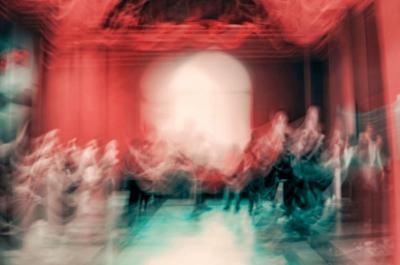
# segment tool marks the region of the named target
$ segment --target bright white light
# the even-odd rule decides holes
[[[160,137],[169,142],[175,147],[200,163],[205,163],[224,170],[223,159],[227,156],[227,152],[233,148],[242,149],[246,144],[250,136],[251,94],[250,79],[245,69],[240,62],[228,55],[220,52],[201,52],[186,58],[182,61],[165,62],[152,68],[143,83],[145,94],[144,117],[152,124]]]

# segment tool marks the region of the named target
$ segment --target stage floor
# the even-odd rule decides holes
[[[169,265],[186,264],[195,265],[199,264],[216,265],[228,264],[232,265],[299,264],[388,264],[388,253],[390,241],[385,232],[380,228],[367,227],[359,225],[337,221],[328,228],[321,226],[306,236],[289,229],[285,225],[285,219],[278,214],[279,210],[272,208],[264,209],[264,212],[250,217],[247,212],[246,200],[242,204],[241,210],[237,214],[233,211],[223,211],[223,202],[217,200],[208,202],[211,210],[200,213],[193,213],[193,205],[192,201],[168,200],[157,210],[135,223],[139,228],[137,233],[125,236],[125,240],[120,252],[113,257],[113,264],[124,265],[132,264],[143,265]],[[341,218],[335,215],[335,219]]]
[[[71,264],[78,265],[83,264],[146,265],[246,265],[287,264],[291,265],[332,264],[389,264],[390,240],[385,229],[364,226],[354,223],[345,223],[339,215],[330,215],[330,221],[335,220],[328,226],[320,225],[307,235],[302,235],[286,227],[284,218],[280,214],[279,209],[268,206],[260,213],[250,217],[247,212],[247,201],[243,200],[240,212],[223,211],[223,200],[211,200],[207,202],[211,209],[207,211],[193,212],[193,202],[189,200],[177,200],[169,199],[158,205],[149,207],[147,211],[139,214],[135,213],[135,219],[125,216],[114,219],[122,212],[122,201],[112,203],[113,212],[110,220],[118,224],[108,235],[107,243],[65,242],[58,240],[51,243],[31,243],[29,248],[4,252],[5,260],[10,264]],[[30,241],[39,242],[44,233],[37,233]]]

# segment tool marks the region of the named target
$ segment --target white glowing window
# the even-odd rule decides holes
[[[153,127],[157,133],[158,137],[171,143],[173,147],[184,153],[197,161],[221,168],[223,164],[221,160],[225,158],[232,148],[243,149],[250,137],[251,99],[251,83],[247,72],[240,62],[231,56],[220,52],[202,52],[187,57],[182,60],[168,61],[155,65],[150,69],[143,82],[144,95],[143,116]]]

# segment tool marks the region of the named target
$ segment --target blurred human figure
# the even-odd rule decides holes
[[[327,163],[332,167],[334,171],[333,188],[333,194],[332,198],[334,203],[340,208],[342,196],[342,167],[343,169],[342,160],[342,153],[344,146],[341,133],[342,134],[340,130],[336,129],[333,133],[328,145],[328,154],[329,158]]]
[[[18,210],[22,208],[22,203],[18,203],[15,199],[16,187],[14,185],[19,174],[15,171],[19,170],[19,166],[23,163],[24,158],[26,155],[25,151],[30,148],[27,144],[28,136],[28,124],[26,124],[20,128],[14,140],[6,143],[0,141],[0,231],[6,235],[15,236],[16,232],[13,225],[20,223],[23,217],[22,211]],[[31,193],[29,189],[25,189],[26,199],[34,201],[38,198]],[[27,172],[28,167],[24,167],[24,178],[19,178],[23,183],[27,178],[26,170]],[[9,237],[12,242],[14,238]]]
[[[273,202],[276,198],[276,194],[279,183],[282,182],[283,184],[283,206],[286,210],[289,215],[292,207],[292,202],[294,195],[296,184],[294,175],[293,170],[293,165],[295,158],[290,148],[292,144],[290,139],[290,135],[286,135],[284,143],[283,149],[273,167],[269,177],[270,182],[271,180],[273,185],[269,184],[270,188],[267,194],[267,199]]]
[[[249,146],[245,150],[241,161],[236,171],[232,177],[228,179],[227,186],[228,186],[227,197],[226,203],[223,210],[229,210],[233,199],[235,202],[235,210],[237,213],[240,209],[240,205],[242,197],[244,192],[247,192],[249,197],[249,206],[248,210],[251,215],[255,203],[256,195],[256,186],[252,191],[250,185],[254,178],[260,176],[255,176],[256,168],[256,163],[254,154],[252,152]]]
[[[283,112],[277,112],[270,123],[254,130],[250,141],[244,152],[243,159],[239,166],[235,181],[235,192],[229,191],[225,209],[229,209],[233,196],[236,200],[235,210],[238,210],[240,206],[240,193],[243,192],[247,193],[249,198],[249,213],[252,214],[254,208],[258,209],[264,196],[272,201],[275,196],[278,180],[275,174],[271,174],[274,165],[283,151],[287,133],[289,129],[287,125],[287,115]],[[238,193],[238,188],[242,190]]]
[[[382,140],[380,136],[376,137],[378,141],[374,140],[374,129],[371,124],[367,124],[365,130],[360,134],[356,152],[359,167],[358,172],[358,193],[356,197],[356,201],[361,211],[361,218],[365,225],[371,225],[376,217],[374,216],[377,209],[376,200],[378,200],[378,189],[381,175],[383,171],[383,167],[381,157],[381,150]]]
[[[75,216],[78,205],[78,193],[81,182],[78,170],[79,156],[79,150],[75,143],[75,139],[72,139],[67,145],[62,153],[63,158],[61,171],[63,186],[61,198],[62,202],[62,223],[66,224],[73,220]]]
[[[290,151],[293,155],[293,159],[291,159],[292,169],[292,179],[287,181],[287,191],[291,193],[286,196],[287,199],[286,204],[287,213],[291,218],[291,224],[299,229],[303,232],[307,232],[310,225],[318,220],[322,214],[325,202],[324,192],[328,188],[332,181],[333,175],[333,171],[326,159],[322,156],[324,137],[320,130],[319,117],[319,112],[317,108],[313,106],[308,109],[305,119],[304,124],[292,134],[291,141]]]
[[[104,176],[99,161],[99,148],[96,140],[92,140],[86,144],[81,153],[80,163],[78,168],[81,180],[79,187],[78,194],[76,217],[76,222],[82,227],[80,232],[81,234],[82,240],[91,242],[94,241],[103,240],[104,236],[103,232],[105,222],[107,197],[105,195],[106,188],[104,184]]]
[[[115,170],[117,165],[119,161],[118,156],[119,151],[118,153],[117,141],[116,140],[112,140],[106,144],[103,155],[99,162],[103,176],[103,182],[106,187],[107,193],[109,193],[115,188],[117,179],[117,174]]]
[[[291,129],[288,124],[288,118],[286,113],[280,111],[275,114],[272,121],[271,126],[269,130],[264,137],[263,141],[264,149],[265,154],[262,159],[264,161],[262,165],[263,169],[265,173],[265,179],[264,184],[266,188],[263,195],[264,198],[271,202],[275,202],[275,199],[278,186],[281,180],[278,168],[278,164],[282,161],[280,161],[285,150],[287,138],[291,131]]]
[[[224,181],[225,187],[225,193],[226,201],[223,209],[226,211],[230,210],[231,205],[233,200],[236,202],[235,208],[237,212],[241,206],[239,206],[240,200],[239,198],[240,194],[240,188],[236,185],[235,181],[237,170],[242,159],[242,152],[238,146],[234,145],[228,153],[225,159],[225,166],[228,170],[225,173],[225,177]]]
[[[373,139],[374,129],[370,124],[367,124],[365,131],[360,134],[358,143],[357,148],[357,155],[360,162],[360,168],[362,176],[362,180],[365,187],[369,187],[369,189],[374,189],[376,186],[376,180],[373,176],[373,167],[376,157],[375,143]]]
[[[63,192],[65,180],[63,158],[61,153],[58,149],[58,146],[54,146],[54,148],[51,152],[51,157],[52,163],[49,167],[47,171],[46,178],[46,195],[45,204],[47,221],[51,230],[51,234],[52,233],[59,236],[62,232],[63,216]]]
[[[376,168],[377,168],[378,174],[380,178],[379,179],[380,182],[384,181],[385,175],[385,166],[386,162],[384,158],[383,151],[383,139],[381,135],[377,135],[376,138],[374,148],[375,157],[373,160],[373,162]]]
[[[194,185],[193,183],[194,203],[194,209],[193,213],[195,214],[200,212],[207,211],[211,210],[211,206],[210,208],[206,203],[206,198],[205,191],[206,193],[205,185],[210,173],[208,169],[205,165],[198,165],[194,167],[193,174],[193,178]]]
[[[319,111],[317,107],[310,106],[307,111],[304,123],[301,127],[294,131],[292,135],[292,153],[296,155],[297,158],[305,157],[310,158],[315,158],[316,152],[320,151],[324,138],[324,136],[321,132],[319,121]]]

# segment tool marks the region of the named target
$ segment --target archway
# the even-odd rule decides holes
[[[235,151],[239,151],[244,148],[249,139],[251,130],[251,85],[250,78],[244,66],[236,59],[225,53],[213,51],[201,52],[178,59],[159,62],[149,69],[143,80],[142,87],[144,91],[144,99],[142,109],[142,115],[145,121],[149,123],[158,138],[169,143],[170,148],[183,153],[197,163],[214,167],[224,171],[228,170],[225,161]]]

